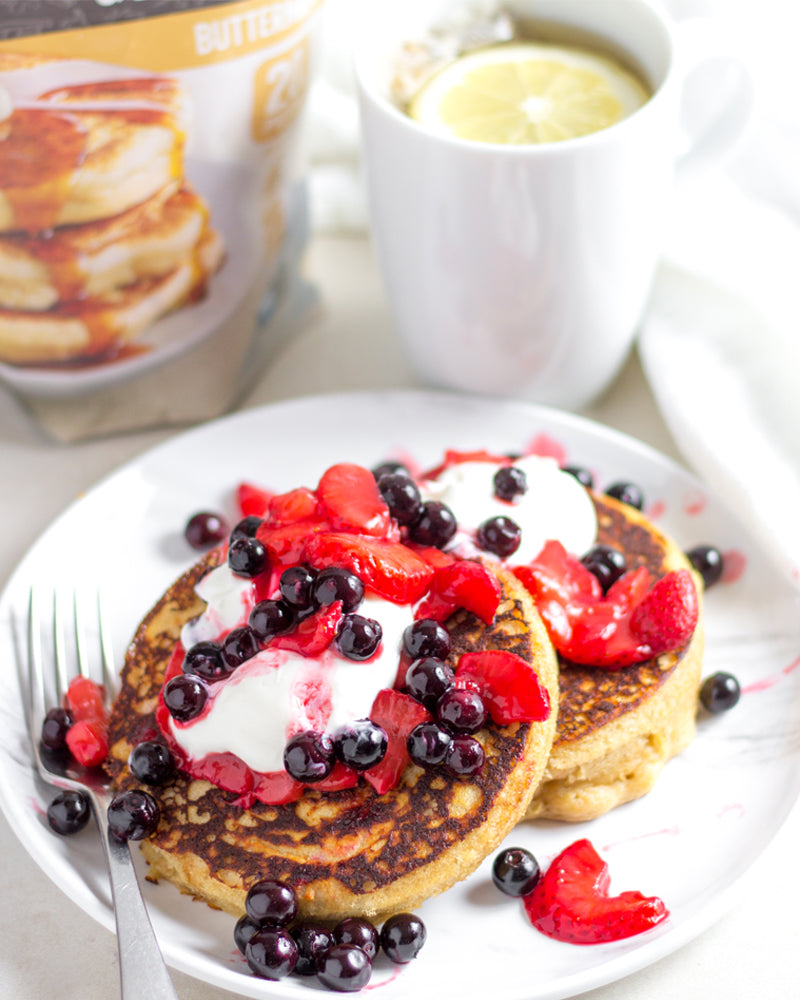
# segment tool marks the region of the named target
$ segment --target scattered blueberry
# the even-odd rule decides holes
[[[350,614],[343,617],[339,625],[335,639],[335,646],[343,656],[352,660],[365,660],[372,656],[377,650],[382,638],[382,629],[380,624],[375,620],[356,614]]]
[[[413,761],[421,766],[426,767],[442,763],[444,759],[451,740],[450,734],[434,723],[421,723],[410,732],[407,738],[407,748],[409,755]]]
[[[352,944],[334,944],[319,960],[318,979],[327,988],[342,992],[355,992],[365,987],[371,978],[372,966],[370,959],[362,949]]]
[[[266,643],[272,638],[290,631],[295,626],[296,618],[295,613],[285,601],[268,599],[259,602],[254,606],[249,616],[248,624],[259,641]]]
[[[223,661],[221,643],[209,640],[202,640],[192,646],[187,650],[183,660],[182,669],[185,674],[196,675],[210,681],[219,679],[230,673],[232,669]]]
[[[190,518],[185,527],[184,532],[185,539],[191,547],[197,550],[203,550],[224,540],[228,534],[229,528],[227,523],[222,516],[213,512],[204,511],[197,513]]]
[[[434,657],[444,661],[449,655],[451,648],[451,641],[449,633],[445,627],[433,619],[420,619],[405,628],[403,635],[403,646],[406,653],[413,659],[425,657]]]
[[[222,642],[222,660],[230,672],[254,656],[259,652],[259,641],[253,629],[249,625],[232,629]]]
[[[504,516],[496,516],[486,520],[478,527],[476,540],[479,547],[502,558],[506,558],[513,554],[519,547],[521,540],[521,528],[515,521]]]
[[[376,483],[383,477],[387,475],[404,475],[410,478],[411,474],[410,471],[406,465],[398,461],[386,461],[378,465],[371,470]]]
[[[297,944],[298,954],[297,962],[294,970],[295,974],[305,976],[315,975],[319,969],[319,963],[323,956],[333,944],[333,938],[332,931],[321,924],[310,921],[306,921],[294,925],[289,931]]]
[[[81,791],[69,789],[58,793],[48,805],[46,813],[49,824],[55,833],[65,836],[73,834],[85,827],[90,817],[91,807],[87,796]]]
[[[436,716],[439,723],[451,733],[466,733],[471,734],[479,730],[487,720],[487,711],[481,695],[476,691],[470,689],[453,687],[443,694],[436,707]]]
[[[229,536],[229,542],[231,543],[242,537],[255,537],[257,529],[262,524],[262,519],[255,515],[248,515],[240,520],[234,527]]]
[[[333,741],[328,734],[307,730],[296,734],[288,741],[284,750],[284,766],[288,774],[297,781],[312,783],[323,780],[330,774],[335,762]]]
[[[384,729],[369,719],[362,719],[351,723],[338,731],[334,738],[334,746],[337,757],[346,765],[357,771],[367,770],[383,760],[388,746],[388,737]]]
[[[612,497],[637,509],[642,510],[644,505],[644,497],[641,489],[635,484],[627,482],[617,482],[608,487],[605,491],[607,495]]]
[[[158,739],[141,741],[131,752],[129,759],[129,766],[132,773],[137,780],[147,785],[160,786],[166,784],[174,775],[176,768],[175,761],[169,748]]]
[[[204,683],[199,677],[189,674],[180,674],[170,679],[164,686],[163,695],[164,702],[172,717],[179,721],[188,721],[201,713],[206,703],[208,696],[208,691]]]
[[[326,606],[341,600],[344,613],[354,612],[363,600],[365,591],[363,582],[357,575],[342,567],[332,566],[320,570],[313,583],[313,594],[315,602],[318,606]]]
[[[738,703],[741,693],[740,684],[735,676],[727,672],[719,671],[707,677],[703,682],[700,689],[700,702],[707,711],[713,714],[718,714],[730,710]]]
[[[70,711],[65,708],[60,707],[49,710],[46,714],[41,728],[41,743],[46,749],[56,753],[64,752],[67,748],[66,735],[74,720]]]
[[[479,773],[483,768],[485,761],[485,752],[481,743],[473,736],[461,733],[453,735],[445,753],[444,764],[455,775],[473,775]]]
[[[527,490],[527,477],[523,470],[515,466],[504,466],[495,473],[493,480],[494,495],[501,500],[512,502],[524,494]]]
[[[457,522],[455,516],[449,507],[438,501],[429,500],[422,504],[422,511],[419,518],[409,529],[409,536],[412,541],[422,545],[443,548],[455,535],[457,528]]]
[[[507,895],[518,897],[526,895],[534,889],[540,878],[540,868],[534,856],[524,848],[513,847],[501,851],[495,858],[492,870],[492,878],[495,886]]]
[[[114,797],[108,807],[107,816],[109,830],[118,840],[140,840],[156,830],[160,815],[158,803],[150,794],[141,790],[135,789],[121,792]]]
[[[250,969],[257,976],[272,980],[282,979],[290,974],[295,968],[298,957],[297,945],[288,931],[279,928],[263,927],[254,933],[245,946],[245,958]]]
[[[228,566],[235,575],[247,578],[255,577],[266,570],[269,565],[269,557],[265,547],[258,538],[247,536],[240,536],[229,545],[228,554]]]
[[[427,935],[426,928],[422,920],[413,914],[407,913],[400,913],[389,918],[383,925],[380,932],[380,943],[383,950],[392,962],[399,964],[406,964],[415,958],[425,943]]]
[[[592,474],[588,469],[578,466],[570,465],[561,467],[561,471],[571,475],[582,485],[588,489],[594,488],[594,478]]]
[[[298,612],[307,612],[316,608],[314,600],[314,584],[317,574],[311,567],[303,566],[292,566],[282,572],[279,582],[279,590],[284,601],[293,609]]]
[[[454,681],[454,672],[448,664],[440,659],[429,656],[412,661],[406,673],[405,684],[409,694],[424,705],[431,711],[434,711],[441,698],[451,689]]]
[[[298,909],[297,897],[293,888],[279,881],[267,879],[256,882],[249,888],[245,900],[246,915],[255,923],[262,926],[268,924],[274,927],[284,927],[296,917]]]
[[[256,932],[261,928],[261,924],[253,920],[245,913],[237,922],[234,928],[234,941],[239,951],[244,955],[246,946],[249,941]]]
[[[700,545],[693,548],[686,553],[687,558],[695,570],[702,577],[705,587],[708,588],[719,581],[723,573],[724,565],[722,553],[718,548],[708,545]]]
[[[422,515],[422,500],[419,489],[416,484],[407,473],[385,474],[377,482],[378,488],[392,515],[400,525],[411,525]]]
[[[379,946],[379,935],[377,930],[371,922],[363,918],[349,917],[342,920],[334,927],[333,934],[334,943],[341,945],[352,944],[362,949],[371,960],[376,956]]]
[[[599,544],[594,546],[582,557],[581,562],[598,580],[604,593],[623,575],[627,568],[625,555],[619,550],[607,545]]]

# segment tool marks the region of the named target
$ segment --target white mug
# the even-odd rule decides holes
[[[752,103],[750,80],[740,63],[728,57],[741,70],[722,107],[689,141],[680,128],[691,116],[692,102],[706,100],[724,66],[708,22],[673,23],[647,0],[510,0],[504,5],[514,18],[558,23],[608,40],[611,47],[625,51],[651,84],[653,97],[629,117],[599,132],[559,142],[520,146],[480,143],[436,134],[410,118],[391,102],[390,83],[402,42],[418,39],[454,4],[453,0],[383,0],[369,5],[373,14],[355,58],[372,232],[395,327],[414,367],[426,382],[452,389],[523,398],[568,409],[581,409],[609,385],[629,353],[646,302],[662,246],[675,174],[721,156],[745,129]]]

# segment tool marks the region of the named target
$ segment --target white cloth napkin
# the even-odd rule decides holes
[[[663,416],[689,466],[735,510],[800,587],[800,203],[800,113],[791,76],[800,24],[800,10],[785,0],[663,0],[676,19],[701,15],[718,17],[721,30],[746,58],[756,86],[756,113],[747,139],[725,166],[678,188],[670,233],[638,342],[642,364]],[[312,220],[316,231],[367,231],[368,217],[358,146],[358,120],[350,67],[349,32],[357,0],[327,0],[327,38],[322,75],[312,95],[310,131]]]

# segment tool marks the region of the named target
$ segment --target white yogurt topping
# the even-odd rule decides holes
[[[302,730],[334,732],[347,722],[367,718],[378,690],[393,687],[398,665],[403,631],[413,620],[412,607],[397,605],[376,597],[366,597],[356,613],[377,620],[383,628],[383,639],[377,655],[367,662],[351,661],[339,655],[332,646],[317,658],[307,658],[291,651],[268,648],[238,667],[229,678],[210,685],[210,707],[194,721],[181,725],[169,720],[173,737],[190,757],[199,759],[211,753],[232,752],[254,771],[266,772],[283,770],[283,753],[288,738]],[[201,585],[215,573],[220,577],[203,590],[203,599],[213,598],[215,602],[193,628],[203,635],[203,618],[221,622],[225,615],[219,608],[224,604],[231,611],[233,604],[220,582],[225,573],[238,584],[238,579],[225,567],[219,567],[201,581]],[[243,623],[241,617],[225,628]]]
[[[181,630],[181,641],[185,649],[201,641],[215,640],[232,629],[245,624],[255,602],[253,580],[235,575],[225,562],[210,571],[199,581],[195,589],[199,597],[206,602],[207,607],[201,616],[186,623]]]
[[[445,469],[437,479],[424,482],[421,488],[424,498],[438,500],[450,507],[459,523],[459,530],[447,548],[465,556],[492,556],[474,545],[475,534],[481,523],[491,517],[506,516],[518,523],[522,533],[520,547],[506,560],[512,564],[526,564],[535,558],[548,540],[560,540],[568,552],[581,557],[594,543],[597,533],[596,513],[588,492],[572,475],[561,471],[555,459],[541,456],[528,456],[514,461],[514,466],[525,472],[527,483],[527,491],[511,503],[494,496],[494,476],[500,466],[491,461],[470,461],[456,464]]]

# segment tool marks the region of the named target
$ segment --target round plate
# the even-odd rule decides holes
[[[84,590],[100,586],[118,652],[124,648],[138,622],[166,586],[194,559],[181,534],[188,516],[201,509],[218,509],[235,518],[234,489],[243,479],[281,491],[299,484],[313,485],[331,462],[349,459],[370,466],[386,458],[409,458],[423,466],[434,464],[446,447],[508,452],[532,449],[592,469],[599,490],[618,480],[636,481],[644,490],[649,514],[684,547],[713,543],[726,552],[727,577],[706,595],[706,674],[724,668],[739,676],[744,694],[736,709],[720,717],[700,717],[696,742],[667,766],[651,794],[587,824],[527,823],[515,828],[506,843],[529,847],[543,865],[574,839],[589,837],[610,866],[613,893],[632,888],[664,898],[671,917],[648,933],[614,944],[580,947],[553,942],[528,925],[520,903],[498,893],[490,882],[491,857],[470,878],[419,909],[428,927],[428,941],[419,959],[402,968],[377,960],[372,982],[388,1000],[421,996],[462,997],[460,969],[469,975],[472,995],[494,995],[510,1000],[555,1000],[611,982],[651,963],[686,943],[726,910],[739,877],[769,843],[800,791],[800,637],[796,592],[759,551],[742,525],[689,474],[648,447],[583,419],[534,406],[433,393],[399,392],[335,395],[296,400],[228,417],[177,437],[121,468],[71,506],[28,552],[0,599],[0,702],[5,712],[0,734],[0,803],[17,835],[43,870],[85,911],[109,928],[113,919],[99,844],[93,829],[65,839],[51,834],[42,818],[49,791],[34,781],[23,724],[15,659],[24,646],[24,617],[30,583]],[[182,971],[246,997],[318,996],[316,983],[294,978],[275,983],[252,978],[232,942],[233,918],[192,901],[169,885],[142,881],[145,899],[167,961]]]

